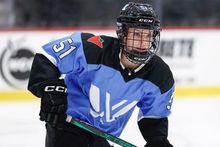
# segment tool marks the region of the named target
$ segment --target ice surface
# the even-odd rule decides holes
[[[169,139],[175,147],[220,147],[220,141],[218,141],[220,137],[220,97],[188,97],[180,98],[175,98],[172,109],[173,113],[169,116]],[[0,147],[44,147],[45,134],[44,123],[38,120],[39,102],[0,102]],[[136,121],[137,119],[137,108],[132,116],[132,117],[121,136],[121,138],[126,140],[138,146],[139,147],[143,147],[145,143],[138,129]]]

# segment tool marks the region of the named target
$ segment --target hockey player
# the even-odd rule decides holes
[[[66,122],[66,115],[82,120],[102,130],[115,136],[119,136],[123,130],[130,117],[136,105],[139,109],[138,124],[141,133],[146,141],[146,147],[172,147],[167,138],[168,134],[168,117],[170,111],[174,89],[174,82],[172,74],[167,64],[161,58],[156,55],[158,48],[160,37],[160,22],[151,5],[142,3],[137,3],[129,2],[121,11],[117,19],[117,24],[118,28],[117,32],[118,38],[103,36],[97,36],[92,34],[79,32],[44,45],[41,53],[36,53],[33,63],[29,80],[28,89],[36,96],[41,98],[40,119],[46,122],[47,135],[46,136],[46,147],[71,147],[75,146],[82,147],[106,147],[110,146],[107,141]]]

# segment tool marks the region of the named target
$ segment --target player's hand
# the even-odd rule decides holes
[[[41,93],[41,107],[39,115],[40,115],[40,120],[48,123],[54,127],[63,127],[61,126],[65,123],[66,115],[65,113],[67,108],[67,90],[64,80],[56,79],[58,80],[53,80],[47,81],[43,83],[40,85]]]

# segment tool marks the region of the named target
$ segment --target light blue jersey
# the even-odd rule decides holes
[[[68,93],[68,108],[66,113],[71,116],[85,121],[98,128],[115,136],[119,136],[127,123],[136,105],[140,108],[138,119],[147,118],[145,117],[156,118],[167,117],[170,113],[173,92],[174,90],[174,84],[171,72],[170,71],[165,63],[158,59],[154,64],[144,67],[139,71],[130,76],[126,72],[121,66],[118,57],[119,48],[117,43],[114,38],[103,36],[99,36],[95,38],[90,34],[76,33],[68,37],[54,41],[43,46],[43,50],[45,51],[45,56],[54,59],[54,63],[58,68],[61,74],[65,74],[65,84],[67,85]],[[153,67],[158,65],[159,70]]]

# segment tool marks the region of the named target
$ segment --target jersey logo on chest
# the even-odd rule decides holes
[[[100,122],[103,123],[103,119],[107,122],[111,122],[116,120],[117,118],[117,117],[121,116],[133,108],[137,103],[137,101],[133,101],[129,103],[128,102],[127,100],[123,100],[118,102],[117,104],[111,105],[110,101],[111,99],[111,94],[107,92],[106,91],[104,100],[105,102],[104,106],[105,105],[104,109],[101,109],[100,103],[101,105],[101,98],[102,100],[104,99],[100,97],[100,88],[92,84],[91,85],[89,92],[89,97],[90,103],[92,107],[91,109],[90,107],[90,113],[94,118],[101,117]],[[118,107],[118,111],[117,111],[113,113],[113,111],[117,109]]]

